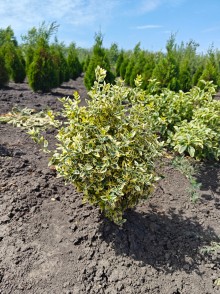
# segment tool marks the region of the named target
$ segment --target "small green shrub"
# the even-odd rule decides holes
[[[184,93],[183,91],[175,92],[168,89],[160,89],[158,85],[157,81],[153,80],[145,99],[146,106],[148,113],[152,120],[154,132],[158,133],[168,148],[172,148],[180,154],[186,154],[197,159],[214,159],[218,160],[220,156],[220,101],[213,100],[213,96],[215,93],[215,87],[212,82],[203,82],[204,85],[202,90],[198,87],[194,87],[188,92]],[[156,95],[154,93],[156,88]]]
[[[59,142],[59,146],[53,156],[51,162],[63,177],[74,184],[79,190],[84,192],[84,201],[88,201],[92,204],[98,205],[107,217],[119,224],[123,222],[123,212],[128,208],[134,207],[141,199],[147,198],[150,193],[157,178],[154,168],[154,163],[159,154],[161,146],[156,137],[152,132],[152,127],[150,119],[145,115],[144,98],[143,93],[140,88],[140,80],[136,80],[137,87],[133,89],[126,88],[122,81],[118,80],[115,86],[104,82],[106,71],[98,67],[96,70],[96,80],[89,94],[91,99],[88,102],[88,107],[79,107],[80,99],[76,93],[73,100],[67,97],[60,100],[63,102],[64,110],[63,114],[66,119],[65,126],[59,130],[57,138]]]
[[[170,136],[171,140],[171,146],[173,146],[175,151],[180,152],[178,153],[182,154],[186,151],[191,157],[195,157],[197,159],[201,159],[213,157],[217,160],[220,155],[219,151],[219,136],[214,131],[198,121],[193,120],[188,123],[187,121],[183,121],[180,126],[175,126],[175,133]]]
[[[209,100],[207,95],[200,101],[199,105],[194,103],[194,108],[192,112],[192,116],[190,121],[184,120],[182,121],[174,127],[175,131],[169,134],[169,138],[168,141],[173,148],[181,154],[185,152],[189,154],[190,156],[200,160],[201,159],[213,159],[219,160],[220,156],[220,102],[212,99],[211,95]],[[200,92],[204,93],[202,89]]]

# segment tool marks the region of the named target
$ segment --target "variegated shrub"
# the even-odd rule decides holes
[[[145,99],[144,92],[140,89],[141,81],[140,76],[136,80],[136,88],[132,89],[124,86],[123,81],[118,80],[115,86],[104,82],[106,71],[98,67],[96,70],[96,80],[89,94],[90,98],[86,107],[79,107],[80,98],[76,92],[73,100],[69,98],[61,98],[64,107],[63,114],[66,119],[66,123],[59,131],[57,137],[59,143],[57,148],[53,155],[51,162],[65,179],[73,183],[78,189],[84,193],[84,201],[88,201],[92,204],[97,205],[106,216],[118,224],[123,223],[123,212],[128,208],[134,207],[141,199],[147,198],[152,191],[157,177],[155,172],[154,163],[160,152],[161,146],[152,130],[151,122],[149,118],[146,114]]]

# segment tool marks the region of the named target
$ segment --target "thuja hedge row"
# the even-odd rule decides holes
[[[139,42],[135,47],[133,51],[121,51],[117,60],[116,67],[116,75],[122,77],[125,81],[127,85],[134,86],[134,80],[137,74],[141,74],[143,78],[142,89],[148,89],[149,83],[149,79],[157,79],[160,83],[162,87],[175,91],[183,90],[185,92],[189,91],[194,86],[199,86],[200,88],[204,86],[200,80],[211,81],[219,87],[220,87],[220,52],[218,49],[210,48],[206,54],[200,54],[196,51],[199,46],[196,42],[190,41],[184,45],[183,41],[180,45],[176,44],[174,35],[172,35],[166,45],[166,51],[153,52],[146,50],[142,50]]]
[[[78,77],[82,71],[82,67],[79,61],[77,51],[74,43],[70,44],[67,48],[63,43],[59,43],[56,38],[54,42],[50,44],[50,38],[56,31],[58,26],[54,22],[48,27],[43,23],[38,29],[34,27],[28,31],[27,35],[22,36],[23,43],[19,47],[14,34],[13,30],[9,27],[5,29],[0,29],[0,60],[1,64],[0,71],[0,87],[7,85],[8,81],[11,80],[17,83],[22,83],[26,77],[31,88],[35,91],[49,92],[53,88],[58,86],[64,82]]]

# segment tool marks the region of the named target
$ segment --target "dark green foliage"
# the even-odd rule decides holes
[[[1,51],[0,52],[0,88],[1,88],[7,84],[9,80],[9,77],[7,69],[5,63],[4,57]]]
[[[0,46],[5,45],[3,44],[10,42],[11,44],[12,42],[14,46],[18,46],[17,40],[16,39],[14,35],[14,33],[11,27],[9,26],[5,29],[0,29]]]
[[[116,43],[112,43],[112,45],[110,47],[107,51],[107,56],[109,60],[112,72],[116,73],[116,66],[117,60],[119,56],[119,52],[118,45]]]
[[[192,80],[193,86],[194,86],[198,85],[201,78],[202,74],[204,70],[204,65],[202,64],[200,64],[197,68],[192,78]]]
[[[3,50],[5,58],[6,66],[11,80],[12,80],[16,83],[22,83],[24,80],[26,76],[25,67],[25,62],[20,48],[16,47],[15,47],[14,43],[10,42],[9,43],[5,43],[3,46]]]
[[[85,74],[84,82],[87,89],[91,89],[93,85],[96,78],[95,75],[95,69],[99,66],[107,70],[106,81],[107,82],[111,82],[111,84],[114,80],[114,76],[112,72],[111,73],[110,63],[105,50],[102,45],[103,41],[103,38],[101,33],[95,35],[95,45],[93,46],[93,50],[91,58]]]
[[[146,63],[145,52],[143,51],[141,51],[136,58],[136,60],[132,69],[130,77],[129,84],[130,85],[133,87],[135,86],[135,80],[138,74],[139,75],[143,73],[143,68],[144,68]]]
[[[20,83],[24,81],[26,75],[25,70],[25,62],[22,53],[21,49],[18,46],[18,44],[14,35],[14,33],[10,26],[5,29],[0,29],[0,45],[5,61],[5,65],[8,72],[9,79],[10,79],[17,83]]]
[[[152,74],[155,67],[156,54],[150,52],[146,52],[145,57],[145,63],[143,67],[143,73],[142,71],[143,81],[142,88],[144,89],[148,89],[149,85],[149,81],[152,77]]]
[[[196,71],[200,64],[200,60],[199,56],[196,55],[196,50],[199,45],[192,40],[186,44],[186,47],[183,42],[178,49],[179,61],[179,85],[181,90],[185,91],[185,92],[190,90],[195,84],[193,80],[193,76],[195,75]]]
[[[23,45],[23,50],[25,54],[25,63],[26,67],[25,65],[26,72],[28,72],[28,69],[30,65],[33,61],[34,55],[34,51],[35,47],[30,46],[25,48]]]
[[[209,51],[209,57],[197,54],[196,52],[198,44],[192,40],[185,44],[182,42],[180,46],[176,44],[174,35],[171,35],[170,39],[167,41],[165,53],[159,52],[149,52],[140,49],[140,43],[138,43],[132,52],[127,51],[120,54],[117,62],[116,71],[117,76],[121,76],[125,80],[126,84],[134,87],[134,80],[137,74],[141,75],[143,79],[142,88],[144,89],[148,89],[150,79],[156,79],[160,82],[161,87],[168,88],[175,91],[182,90],[186,92],[190,90],[192,86],[197,85],[202,76],[206,80],[213,80],[215,84],[220,84],[219,78],[220,52],[217,51],[211,55]],[[199,87],[204,84],[199,83]]]
[[[175,82],[177,77],[177,75],[175,75],[175,68],[171,61],[164,55],[161,55],[159,61],[155,67],[153,71],[152,77],[161,83],[161,87],[168,87],[170,90],[172,85],[172,90],[176,90],[173,88],[175,86]]]
[[[209,50],[208,55],[206,59],[206,60],[205,64],[204,69],[200,78],[201,80],[208,81],[214,81],[212,82],[216,85],[218,85],[220,84],[219,77],[220,79],[219,71],[219,67],[216,61],[214,52],[212,51],[214,50]],[[203,87],[205,85],[200,82],[198,84],[199,87]]]
[[[53,45],[49,45],[49,41],[51,36],[56,32],[58,27],[55,22],[47,27],[44,22],[43,22],[37,30],[35,27],[30,30],[27,35],[23,37],[24,44],[23,47],[26,54],[27,64],[26,68],[28,77],[28,81],[31,87],[35,91],[39,91],[48,92],[54,87],[56,87],[66,79],[68,78],[67,69],[65,72],[65,59],[63,55],[63,45],[58,43],[57,39],[55,37],[55,42]]]
[[[128,85],[130,85],[130,80],[132,73],[132,71],[135,65],[135,61],[134,57],[132,58],[130,58],[129,62],[126,68],[125,77],[124,76],[125,80],[125,83]]]
[[[58,80],[55,86],[58,86],[64,82],[69,80],[69,69],[66,57],[65,57],[67,49],[63,43],[58,43],[58,40],[55,40],[55,43],[50,46],[51,50],[51,53],[53,57],[54,70],[56,71],[56,75]]]
[[[121,65],[120,70],[120,77],[123,79],[125,79],[126,69],[129,63],[129,57],[128,56],[124,56],[124,59]]]
[[[29,47],[29,46],[33,47],[40,43],[43,40],[48,43],[52,35],[56,33],[58,29],[59,25],[56,24],[56,22],[52,22],[48,27],[45,22],[42,22],[42,23],[37,30],[35,27],[34,27],[29,30],[27,34],[28,35],[22,35],[22,38],[24,45]]]
[[[186,92],[187,91],[192,87],[192,78],[190,70],[189,60],[187,59],[184,59],[180,65],[179,79],[180,89]]]
[[[87,55],[87,56],[83,64],[83,72],[87,72],[86,71],[90,62],[90,55]]]
[[[156,79],[160,84],[160,88],[166,88],[176,91],[181,90],[187,93],[194,86],[204,87],[202,80],[207,81],[212,81],[220,88],[220,50],[209,49],[208,54],[197,54],[198,44],[192,40],[185,44],[183,42],[179,45],[176,44],[175,35],[171,35],[166,44],[166,52],[153,52],[145,51],[140,48],[140,43],[137,44],[133,50],[123,50],[119,51],[118,46],[115,42],[107,49],[103,47],[103,37],[101,33],[95,34],[95,43],[92,49],[78,47],[72,42],[68,48],[63,44],[58,42],[55,36],[55,42],[51,44],[50,39],[53,34],[57,32],[58,26],[54,21],[48,26],[43,22],[38,29],[34,27],[28,31],[27,35],[22,36],[23,44],[19,46],[13,31],[9,25],[6,29],[0,29],[0,48],[5,59],[5,63],[9,78],[16,82],[23,82],[27,72],[33,84],[37,84],[37,89],[46,83],[39,81],[33,82],[33,77],[39,78],[40,75],[42,79],[52,73],[52,77],[50,77],[48,82],[50,86],[43,86],[43,90],[58,86],[59,85],[70,78],[75,79],[84,71],[85,77],[84,81],[88,90],[92,87],[95,79],[95,69],[98,65],[107,70],[106,82],[114,83],[115,76],[123,78],[127,85],[134,87],[135,83],[134,81],[137,75],[141,75],[143,80],[141,88],[145,90],[150,90],[152,79]],[[41,53],[46,50],[46,55],[50,57],[48,61],[45,60],[44,54],[40,54],[42,59],[40,62],[39,57],[39,48],[42,47]],[[40,73],[40,71],[48,69],[48,73]],[[34,70],[35,74],[30,73]]]
[[[58,74],[55,67],[54,66],[54,61],[48,45],[41,43],[43,44],[39,45],[34,54],[34,57],[33,61],[29,67],[28,72],[28,81],[32,89],[35,91],[49,92],[56,84],[57,86],[57,80],[59,79]]]
[[[124,51],[122,50],[119,55],[116,63],[116,76],[119,77],[120,75],[120,69],[124,60]]]
[[[76,79],[82,72],[82,67],[79,61],[79,60],[76,48],[74,43],[71,43],[68,49],[68,55],[67,60],[69,71],[69,75],[71,79]]]
[[[26,76],[25,65],[25,61],[22,52],[20,48],[17,48],[16,51],[16,57],[14,63],[12,63],[12,80],[16,83],[20,83],[24,82],[24,80]]]
[[[162,87],[167,87],[171,90],[178,91],[179,89],[179,82],[178,78],[179,74],[179,68],[177,54],[177,50],[175,42],[175,38],[172,34],[170,38],[167,42],[167,43],[166,47],[167,51],[166,55],[161,55],[160,59],[153,72],[153,78],[155,78],[160,82]]]
[[[112,44],[109,50],[108,49],[108,54],[109,60],[111,65],[115,65],[119,56],[119,52],[118,45],[116,43],[112,43]]]

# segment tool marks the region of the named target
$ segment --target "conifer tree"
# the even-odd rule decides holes
[[[20,47],[19,47],[13,31],[10,26],[5,29],[0,29],[0,44],[5,60],[5,65],[10,79],[17,83],[20,83],[24,81],[26,75],[25,70],[25,63]]]
[[[82,67],[79,61],[79,60],[75,44],[73,43],[71,43],[68,49],[68,55],[67,60],[69,71],[69,75],[71,79],[76,79],[82,72]]]
[[[124,60],[124,52],[122,49],[117,59],[116,64],[116,76],[118,77],[120,76],[120,72],[121,66]]]
[[[215,55],[212,49],[208,51],[208,55],[205,63],[204,69],[200,78],[200,80],[211,81],[216,85],[219,85],[220,83],[219,67],[216,61],[215,56]],[[199,80],[198,85],[198,86],[202,87],[204,86]]]
[[[42,40],[38,45],[38,46],[34,53],[34,57],[33,61],[30,65],[28,71],[28,81],[30,85],[31,88],[35,91],[49,92],[53,87],[57,86],[57,82],[58,78],[56,69],[54,65],[54,61],[53,56],[50,51],[49,45],[44,41],[46,40]]]
[[[24,44],[28,52],[31,52],[30,56],[29,64],[27,70],[28,81],[31,87],[35,91],[39,91],[48,92],[54,87],[58,86],[59,82],[59,72],[57,66],[56,56],[53,55],[53,48],[49,44],[50,37],[56,32],[58,27],[54,21],[48,28],[43,22],[39,29],[33,28],[29,31],[27,36],[23,36],[23,40],[27,43]],[[34,47],[33,52],[28,48]]]
[[[117,60],[119,56],[119,52],[118,45],[116,43],[112,43],[110,47],[107,51],[107,55],[109,60],[112,72],[116,73],[116,66]]]
[[[140,41],[134,48],[133,53],[130,58],[126,68],[125,77],[125,81],[127,85],[131,85],[131,80],[132,72],[136,64],[139,57],[139,55],[141,51],[140,46]]]
[[[10,78],[12,80],[16,83],[22,83],[24,80],[26,76],[25,65],[25,61],[20,48],[16,47],[15,47],[14,43],[10,42],[7,42],[9,43],[5,43],[3,46],[2,45],[5,58],[6,67],[7,67]]]
[[[128,55],[124,55],[122,63],[120,67],[120,77],[123,79],[125,79],[126,69],[129,63],[129,59],[130,60]]]
[[[143,70],[145,66],[146,62],[145,52],[143,50],[139,52],[139,53],[135,59],[136,59],[136,61],[133,68],[132,69],[131,73],[130,78],[129,84],[133,87],[135,86],[135,80],[137,76],[138,75],[142,75],[143,78]]]
[[[143,76],[143,81],[142,88],[146,90],[147,90],[149,85],[149,81],[152,77],[153,71],[155,67],[155,62],[157,54],[158,53],[146,52],[145,55],[145,63],[143,67],[142,78]]]
[[[90,55],[86,55],[88,56],[86,57],[84,62],[83,65],[83,72],[87,72],[86,71],[90,62]]]
[[[1,49],[0,52],[0,88],[1,88],[6,85],[7,85],[7,84],[9,81],[9,77],[7,69],[5,63],[4,55],[3,54]]]
[[[85,74],[84,82],[87,89],[91,89],[94,83],[95,79],[95,69],[99,66],[103,68],[107,71],[106,80],[106,82],[108,82],[112,83],[114,80],[114,76],[110,68],[110,63],[105,50],[103,47],[103,37],[101,33],[99,33],[95,35],[95,43],[93,47],[93,50],[91,58]]]
[[[179,74],[179,66],[178,62],[176,46],[175,41],[175,36],[171,35],[170,39],[167,42],[166,49],[167,51],[165,55],[161,53],[159,61],[156,66],[153,72],[153,78],[156,78],[160,83],[162,87],[167,87],[171,90],[178,91],[179,89],[179,78],[178,80]]]
[[[66,56],[67,54],[67,50],[64,44],[65,43],[59,43],[56,37],[55,36],[55,41],[51,46],[51,53],[53,57],[53,61],[58,81],[57,82],[57,86],[61,84],[65,81],[68,81],[69,79],[69,70]]]

